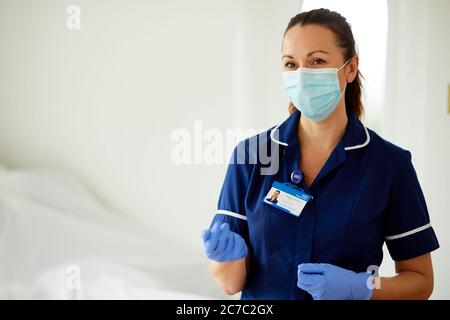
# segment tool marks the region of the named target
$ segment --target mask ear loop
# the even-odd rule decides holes
[[[337,70],[336,75],[337,73],[337,72],[345,66],[352,58],[350,58],[338,69]],[[340,94],[340,98],[339,100],[342,98],[345,93],[345,88]]]
[[[350,58],[338,69],[336,70],[338,71],[344,67],[352,58]]]

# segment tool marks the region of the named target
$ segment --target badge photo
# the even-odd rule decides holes
[[[293,215],[299,217],[303,209],[307,203],[312,197],[304,192],[301,188],[297,188],[289,183],[283,183],[276,181],[274,181],[271,188],[267,194],[264,198],[264,203],[273,206],[282,211]]]

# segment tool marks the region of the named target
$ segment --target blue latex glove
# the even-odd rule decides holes
[[[228,262],[241,259],[247,256],[247,247],[244,239],[236,233],[231,231],[228,223],[223,223],[219,226],[219,222],[216,222],[211,229],[207,229],[202,232],[202,237],[205,248],[205,253],[208,258],[221,262]]]
[[[321,263],[305,263],[298,266],[298,281],[297,286],[311,294],[314,300],[370,300],[373,290],[371,285],[372,275],[366,272],[358,273],[329,264]],[[371,279],[368,281],[369,276]]]

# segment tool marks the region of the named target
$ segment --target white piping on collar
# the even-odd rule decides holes
[[[344,149],[345,151],[350,150],[359,149],[357,148],[362,148],[368,145],[370,141],[370,135],[367,128],[363,125],[366,135],[366,140],[364,143],[357,145],[346,147]],[[281,124],[280,124],[275,127],[275,128],[271,130],[270,137],[272,141],[276,143],[284,146],[288,146],[289,145],[285,142],[282,142],[278,140],[273,137],[274,133],[277,131]]]
[[[285,146],[288,146],[288,144],[275,139],[273,136],[276,131],[278,131],[278,127],[279,128],[281,124],[280,124],[275,127],[275,128],[271,130],[270,136],[271,140],[278,144]]]
[[[366,135],[366,141],[362,144],[346,147],[345,146],[344,150],[352,150],[364,147],[368,145],[370,141],[370,135],[367,128],[363,125]]]

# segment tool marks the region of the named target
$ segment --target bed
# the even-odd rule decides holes
[[[164,240],[155,238],[141,225],[107,208],[94,195],[78,178],[65,172],[45,169],[20,169],[10,170],[0,167],[0,299],[206,299],[222,298],[207,272],[206,261],[194,257],[180,246],[174,244],[169,247]],[[169,252],[178,252],[174,256]]]

